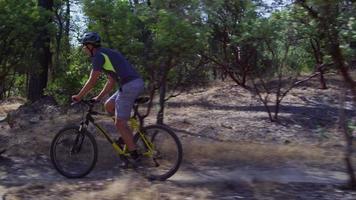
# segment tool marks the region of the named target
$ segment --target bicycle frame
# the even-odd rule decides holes
[[[90,124],[88,123],[92,123],[97,130],[102,134],[113,147],[120,157],[121,155],[125,156],[129,156],[130,155],[128,151],[128,149],[126,145],[122,148],[115,142],[105,130],[105,129],[101,127],[98,123],[96,123],[92,115],[104,115],[105,117],[105,114],[99,113],[95,111],[94,112],[90,106],[89,105],[89,109],[84,120],[80,123],[80,126],[79,131],[80,131],[85,127],[86,127]],[[137,119],[134,116],[130,118],[128,122],[130,127],[133,132],[137,132],[141,138],[144,142],[146,146],[148,151],[144,152],[143,155],[151,157],[152,155],[153,157],[154,149],[154,145],[148,140],[147,139],[141,130],[140,126]]]

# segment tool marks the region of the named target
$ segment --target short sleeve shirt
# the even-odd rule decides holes
[[[140,78],[140,76],[134,68],[126,58],[118,51],[107,48],[98,48],[92,58],[92,66],[94,71],[103,71],[116,80],[121,84],[119,85],[123,85],[128,82],[135,79]]]

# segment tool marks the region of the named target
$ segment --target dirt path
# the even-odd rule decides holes
[[[313,148],[309,149],[314,152],[309,154],[293,147],[283,146],[265,146],[260,144],[236,145],[226,142],[214,142],[210,140],[195,139],[188,136],[183,141],[185,152],[185,159],[178,173],[165,182],[150,182],[132,170],[124,170],[119,168],[119,160],[113,159],[113,155],[99,156],[99,160],[95,170],[85,178],[72,180],[63,177],[53,169],[47,154],[25,157],[9,156],[5,155],[0,158],[0,196],[5,200],[26,199],[85,199],[89,200],[100,199],[331,199],[352,199],[356,198],[356,192],[346,191],[337,189],[347,181],[347,177],[342,168],[326,160],[339,158],[338,154],[320,156],[318,161],[312,160],[316,154],[326,153],[322,150]],[[260,152],[270,151],[270,156],[262,158]],[[215,149],[223,149],[225,153],[218,157]],[[293,159],[289,156],[293,154],[299,154],[299,158],[304,157],[303,161],[297,158]],[[249,151],[257,147],[261,149],[254,152]],[[280,151],[290,151],[281,156]],[[205,152],[198,151],[206,148]],[[327,167],[322,166],[325,164],[329,163]]]

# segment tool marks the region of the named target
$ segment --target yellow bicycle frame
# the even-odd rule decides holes
[[[143,153],[143,155],[150,157],[152,157],[154,152],[154,148],[155,148],[153,143],[147,139],[140,129],[140,127],[137,119],[136,119],[132,117],[132,118],[129,119],[129,126],[133,132],[137,132],[142,140],[145,144],[147,148],[148,148],[146,152]],[[100,125],[94,122],[92,122],[98,131],[102,133],[106,139],[110,142],[115,150],[118,154],[119,155],[129,156],[128,148],[125,144],[123,148],[122,148],[118,145]]]

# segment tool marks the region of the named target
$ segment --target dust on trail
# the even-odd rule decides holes
[[[337,189],[348,180],[346,174],[335,163],[335,159],[342,159],[340,153],[327,154],[325,150],[312,147],[298,148],[294,146],[282,145],[241,144],[228,142],[217,142],[212,140],[183,136],[182,141],[185,153],[184,160],[178,173],[165,182],[150,182],[132,170],[124,170],[119,168],[120,161],[112,154],[105,154],[110,147],[100,146],[99,150],[105,153],[101,153],[96,167],[87,177],[80,179],[66,179],[53,169],[47,154],[25,157],[25,158],[6,156],[0,158],[0,174],[1,180],[0,194],[5,200],[26,199],[108,199],[354,199],[356,194],[350,191],[344,191]]]

